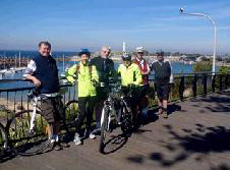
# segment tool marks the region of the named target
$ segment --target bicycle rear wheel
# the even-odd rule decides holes
[[[104,153],[105,143],[106,145],[106,139],[108,131],[108,123],[109,109],[105,108],[103,108],[102,113],[102,117],[101,130],[101,134],[99,142],[99,152]]]
[[[71,100],[73,101],[69,101],[65,106],[64,111],[65,116],[64,125],[65,126],[68,128],[75,127],[80,115],[80,109],[79,111],[78,101],[76,100]]]
[[[8,138],[4,127],[0,122],[0,156],[4,154],[4,153],[7,149],[8,145]]]
[[[48,123],[40,112],[36,111],[35,121],[33,130],[34,131],[30,132],[31,120],[33,112],[32,110],[25,110],[16,114],[7,124],[7,132],[9,137],[10,143],[10,144],[13,149],[17,154],[27,156],[34,155],[40,153],[41,153],[46,150],[50,143],[49,136],[49,125]]]

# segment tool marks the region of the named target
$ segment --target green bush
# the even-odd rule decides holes
[[[226,74],[230,72],[228,67],[226,66],[221,66],[220,71],[219,69],[220,74]]]
[[[210,61],[203,61],[199,62],[196,62],[195,66],[194,64],[193,71],[196,72],[208,72],[212,70],[212,62]]]

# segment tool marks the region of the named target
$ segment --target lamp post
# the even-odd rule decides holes
[[[212,71],[214,75],[215,73],[215,69],[216,53],[216,49],[217,39],[217,35],[216,30],[217,32],[216,24],[214,20],[209,15],[201,13],[190,13],[184,12],[184,9],[183,8],[179,8],[180,14],[188,15],[193,16],[204,17],[208,19],[210,21],[211,21],[214,31],[214,35],[213,48],[213,58]]]

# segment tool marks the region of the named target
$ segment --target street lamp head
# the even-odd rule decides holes
[[[180,13],[183,13],[184,11],[183,7],[180,7],[179,10]]]

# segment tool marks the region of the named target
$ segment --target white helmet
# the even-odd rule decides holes
[[[141,46],[136,48],[136,52],[144,52],[144,48]]]

